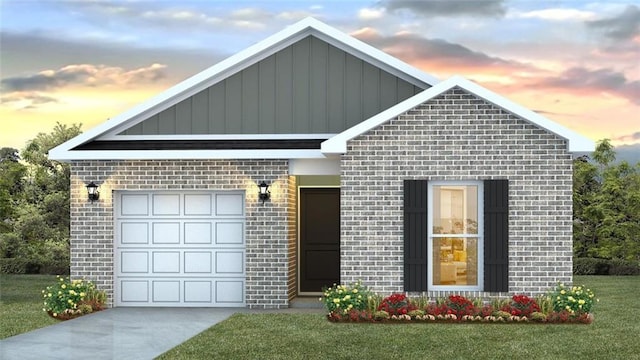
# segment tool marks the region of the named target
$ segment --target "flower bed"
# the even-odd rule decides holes
[[[508,299],[496,299],[489,303],[485,303],[479,299],[468,299],[460,295],[451,295],[446,298],[431,300],[424,298],[409,298],[404,294],[396,293],[383,298],[372,293],[359,282],[351,286],[337,285],[323,290],[323,297],[319,300],[325,303],[329,312],[327,319],[333,322],[364,322],[387,323],[426,322],[468,323],[571,323],[590,324],[594,319],[590,311],[596,300],[592,291],[581,286],[569,288],[560,283],[551,293],[534,298],[519,293]]]
[[[42,291],[44,302],[44,306],[43,311],[53,318],[59,320],[68,320],[97,311],[103,310],[106,297],[105,292],[97,289],[92,282],[79,279],[71,281],[68,277],[65,278],[58,276],[55,284],[48,287]]]

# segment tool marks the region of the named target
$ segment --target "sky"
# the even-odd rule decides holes
[[[453,75],[462,75],[510,99],[594,140],[609,138],[615,146],[636,149],[640,155],[640,1],[597,0],[593,1],[444,0],[422,1],[397,0],[283,1],[184,1],[1,0],[0,7],[0,146],[20,149],[40,132],[50,132],[57,121],[64,124],[80,123],[85,131],[259,41],[310,15],[443,80]]]

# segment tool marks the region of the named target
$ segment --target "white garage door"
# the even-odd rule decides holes
[[[116,229],[115,263],[116,267],[115,306],[241,307],[245,305],[244,226],[244,194],[240,192],[147,192],[127,191],[115,193],[115,223]]]

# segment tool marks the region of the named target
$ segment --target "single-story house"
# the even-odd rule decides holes
[[[318,295],[324,286],[359,281],[380,294],[399,292],[437,296],[455,293],[481,297],[544,293],[558,282],[572,282],[572,155],[593,151],[594,142],[457,75],[442,81],[313,18],[307,18],[182,82],[155,97],[50,150],[50,158],[71,163],[71,276],[89,278],[108,293],[110,306],[211,306],[263,308],[284,308],[297,296]]]

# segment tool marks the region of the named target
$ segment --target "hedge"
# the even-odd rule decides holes
[[[640,275],[640,264],[636,262],[618,259],[586,258],[574,258],[573,265],[573,271],[574,275]]]

